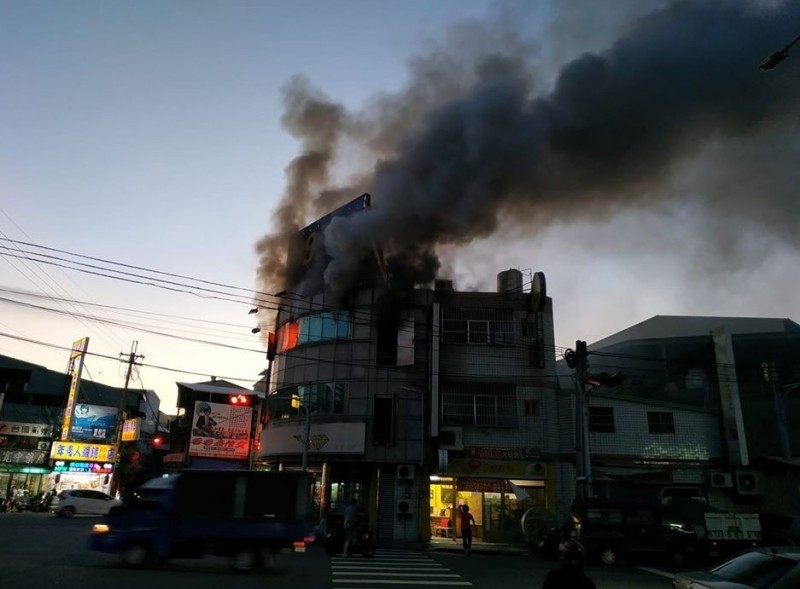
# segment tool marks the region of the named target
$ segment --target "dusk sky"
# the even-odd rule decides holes
[[[256,243],[278,233],[276,210],[297,200],[296,218],[315,220],[318,191],[338,191],[352,198],[369,189],[376,210],[396,210],[402,190],[387,181],[386,169],[403,169],[411,146],[419,158],[452,104],[474,117],[475,89],[503,77],[510,62],[522,94],[519,124],[536,130],[515,139],[519,154],[532,145],[537,154],[486,183],[487,195],[498,185],[496,205],[463,211],[443,202],[459,229],[419,237],[440,259],[443,274],[461,289],[495,290],[498,271],[544,272],[553,302],[557,350],[597,340],[658,314],[800,318],[796,189],[800,182],[797,104],[800,94],[800,49],[772,72],[759,72],[758,62],[800,33],[800,8],[779,1],[670,3],[662,0],[553,1],[407,0],[400,2],[358,0],[73,2],[0,0],[0,353],[64,372],[72,341],[90,336],[89,356],[84,377],[122,387],[125,366],[114,360],[136,340],[145,365],[130,386],[156,390],[167,413],[175,408],[177,381],[200,382],[214,375],[250,387],[267,366],[261,337],[250,333],[258,318],[248,314],[253,289],[262,289]],[[338,106],[346,114],[324,182],[309,183],[309,201],[286,193],[292,179],[287,169],[319,130],[290,128],[301,98]],[[579,114],[587,122],[582,133],[568,133]],[[496,72],[487,69],[487,56],[503,58]],[[110,278],[111,261],[128,274]],[[498,120],[494,128],[504,140],[511,135]],[[496,169],[490,153],[477,168]],[[702,18],[710,26],[686,27]]]

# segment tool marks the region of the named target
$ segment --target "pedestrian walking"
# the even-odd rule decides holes
[[[345,540],[343,546],[343,552],[344,556],[350,556],[349,551],[350,544],[353,542],[354,533],[357,522],[357,501],[355,498],[351,498],[348,505],[345,509],[344,514],[344,519],[343,523]]]
[[[465,504],[461,506],[460,516],[461,520],[461,530],[463,546],[465,554],[469,557],[472,544],[472,526],[476,521],[470,511],[469,505]]]
[[[558,548],[560,558],[562,563],[560,568],[550,571],[543,582],[542,589],[596,589],[594,582],[585,574],[582,566],[585,558],[585,549],[576,539],[569,539],[560,544]]]

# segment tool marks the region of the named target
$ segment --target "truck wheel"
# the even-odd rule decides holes
[[[236,550],[231,557],[230,564],[231,568],[236,572],[245,573],[251,572],[258,568],[260,562],[258,553],[254,549],[248,548]]]
[[[141,567],[149,560],[150,554],[149,547],[143,542],[131,542],[124,547],[120,554],[123,564],[129,567]]]
[[[602,563],[609,566],[615,564],[617,560],[617,552],[614,548],[606,547],[601,550],[599,555]]]

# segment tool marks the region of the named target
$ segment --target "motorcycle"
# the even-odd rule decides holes
[[[348,546],[347,556],[351,556],[357,554],[361,554],[365,557],[371,557],[375,555],[375,548],[374,535],[365,522],[359,521],[353,529],[352,534],[352,538]],[[329,556],[334,556],[343,552],[345,537],[345,531],[342,525],[330,525],[329,521],[329,527],[325,538],[324,545],[326,552]]]

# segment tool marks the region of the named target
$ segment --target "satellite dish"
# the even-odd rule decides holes
[[[543,271],[534,273],[531,285],[530,298],[530,304],[532,312],[541,312],[544,308],[547,296],[546,289],[546,280]]]

